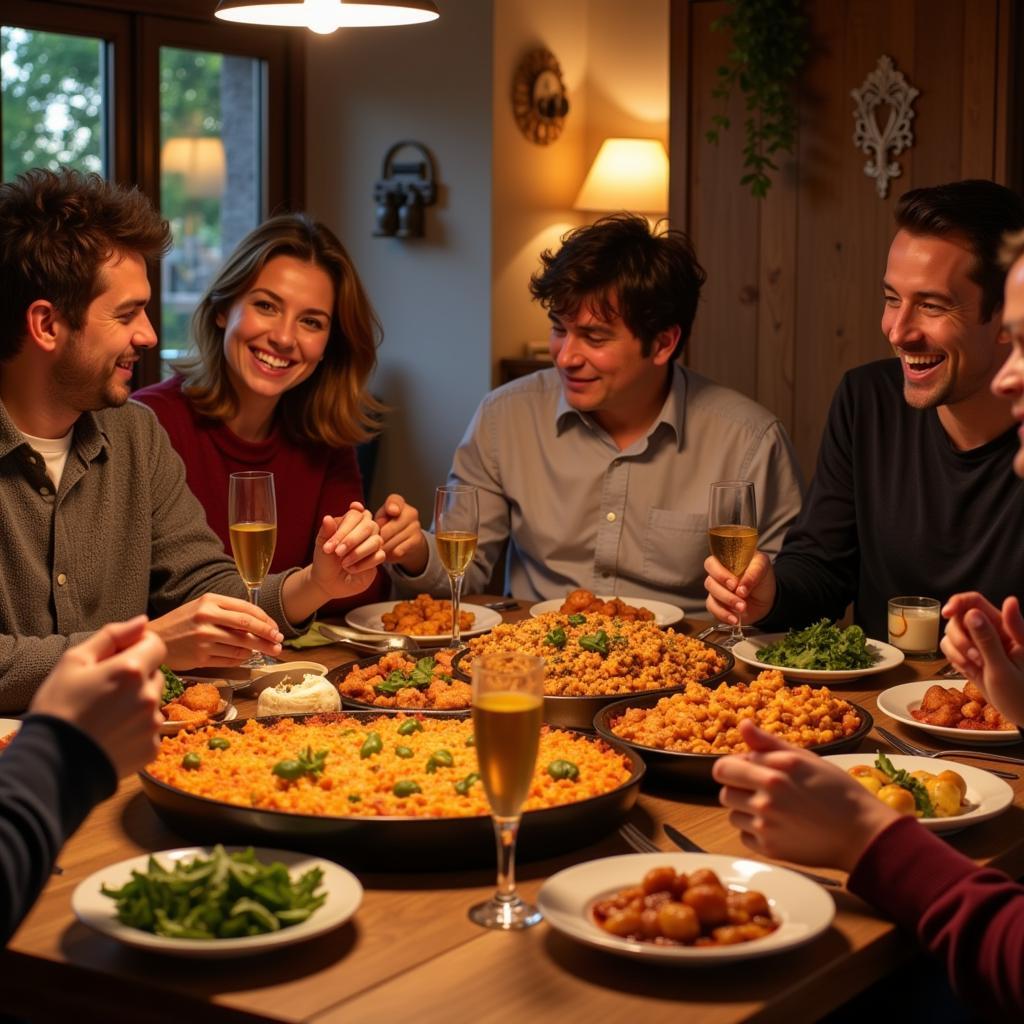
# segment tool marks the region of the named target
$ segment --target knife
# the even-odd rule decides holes
[[[669,839],[681,849],[687,852],[700,853],[708,852],[671,825],[664,823],[663,828]],[[798,874],[820,885],[833,888],[842,888],[842,883],[835,879],[792,867],[785,868]]]

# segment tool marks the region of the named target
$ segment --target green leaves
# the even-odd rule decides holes
[[[160,669],[165,679],[164,687],[161,699],[161,704],[164,705],[180,697],[184,692],[185,687],[183,682],[171,669],[164,665],[160,665]]]
[[[878,752],[876,757],[875,766],[890,779],[891,783],[908,790],[914,798],[917,809],[923,818],[932,818],[936,816],[928,791],[922,782],[914,778],[904,769],[897,769],[884,753]]]
[[[325,902],[326,895],[317,893],[324,875],[318,867],[306,872],[295,882],[280,861],[266,865],[257,860],[253,849],[229,854],[218,844],[210,857],[176,862],[170,872],[151,856],[146,872],[133,871],[131,879],[118,890],[102,886],[101,893],[115,901],[117,918],[124,924],[167,937],[212,940],[269,933],[304,921]]]
[[[272,770],[273,774],[287,781],[295,781],[306,775],[316,776],[324,771],[328,750],[322,750],[313,755],[312,748],[308,746],[294,759],[286,759],[275,764]]]
[[[394,694],[404,688],[426,689],[431,683],[435,662],[434,657],[423,657],[416,662],[415,668],[406,673],[398,669],[394,670],[385,678],[383,682],[375,685],[374,690],[380,694]]]
[[[730,0],[730,12],[712,23],[713,31],[731,30],[733,45],[726,64],[718,68],[712,97],[726,104],[737,86],[744,95],[746,111],[751,115],[745,119],[746,142],[743,149],[746,172],[741,179],[755,197],[764,199],[772,183],[768,172],[778,169],[771,157],[780,152],[792,153],[795,145],[798,116],[793,94],[795,82],[807,59],[807,22],[800,0]],[[717,145],[722,131],[730,127],[730,117],[721,113],[711,116],[712,127],[705,134],[709,142]]]
[[[559,626],[553,629],[546,634],[543,643],[560,649],[564,647],[567,641],[567,636],[564,628]]]
[[[860,627],[852,626],[842,629],[824,618],[818,622],[800,631],[790,631],[785,637],[773,644],[763,647],[758,653],[758,660],[771,665],[811,670],[853,670],[867,668],[874,664],[878,658],[878,653],[867,647],[865,635]]]

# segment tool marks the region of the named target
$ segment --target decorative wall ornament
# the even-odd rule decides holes
[[[865,163],[864,174],[875,179],[876,191],[881,199],[887,196],[890,179],[901,175],[902,169],[898,162],[889,159],[889,151],[894,158],[914,144],[911,122],[915,114],[910,105],[920,92],[908,83],[903,74],[895,69],[892,59],[886,55],[882,55],[875,70],[868,75],[860,89],[851,89],[851,95],[856,102],[854,144],[871,158]],[[884,128],[880,128],[876,114],[877,108],[884,104],[890,109]]]

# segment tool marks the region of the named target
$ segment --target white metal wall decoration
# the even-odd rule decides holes
[[[902,168],[894,158],[913,145],[914,139],[911,124],[914,114],[911,105],[920,92],[908,83],[902,73],[896,70],[890,57],[884,55],[879,58],[876,69],[868,74],[861,88],[850,90],[857,107],[854,112],[855,128],[853,138],[854,144],[871,158],[865,163],[864,174],[875,179],[876,190],[880,198],[886,198],[890,179],[901,175]],[[884,128],[880,128],[875,110],[884,104],[890,109]]]

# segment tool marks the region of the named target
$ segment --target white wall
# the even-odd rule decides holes
[[[491,157],[492,5],[484,0],[443,0],[441,19],[428,25],[348,31],[309,39],[307,54],[307,204],[311,212],[336,230],[351,254],[384,326],[384,337],[374,389],[392,408],[382,442],[374,490],[377,501],[392,489],[404,493],[430,521],[434,487],[445,480],[452,453],[482,395],[490,388],[491,230]],[[372,237],[374,222],[373,188],[389,146],[402,139],[417,139],[434,154],[442,187],[438,205],[426,210],[427,237],[414,241]]]
[[[492,384],[492,369],[500,358],[522,356],[525,342],[547,337],[547,317],[529,298],[528,283],[542,249],[556,245],[562,233],[590,217],[570,209],[599,143],[610,134],[667,137],[668,73],[668,0],[437,0],[442,18],[430,25],[342,32],[329,37],[309,36],[307,55],[307,193],[309,210],[335,228],[353,256],[385,328],[375,389],[391,406],[373,493],[378,500],[393,489],[405,494],[429,521],[434,487],[445,478],[453,451],[479,401]],[[442,188],[440,204],[427,210],[427,237],[415,243],[373,237],[373,186],[388,146],[405,137],[423,142],[435,154]],[[546,148],[525,140],[513,120],[510,97],[513,72],[524,53],[541,45],[556,54],[566,79],[571,107],[562,136]]]

